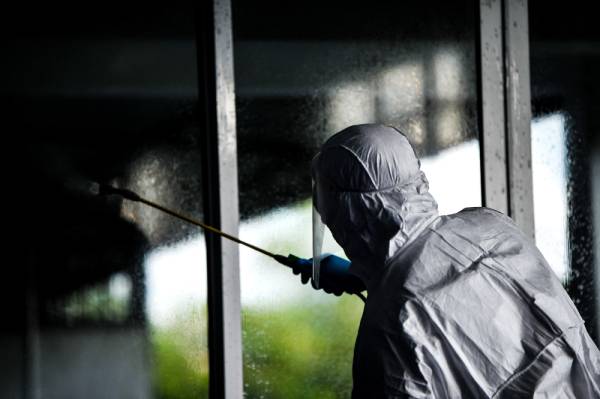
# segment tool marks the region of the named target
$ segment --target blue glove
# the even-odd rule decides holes
[[[299,258],[292,255],[289,255],[287,259],[289,263],[288,264],[292,269],[294,274],[296,275],[300,274],[301,278],[302,284],[307,284],[310,280],[312,276],[312,258],[310,259]]]
[[[339,296],[345,293],[353,294],[365,290],[364,282],[349,272],[350,262],[334,255],[328,255],[321,260],[320,276],[319,277],[320,286],[326,293],[330,293]],[[292,267],[294,274],[300,274],[302,283],[305,284],[312,278],[312,259],[297,259]]]

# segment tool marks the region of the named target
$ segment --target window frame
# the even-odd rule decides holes
[[[202,136],[202,182],[204,217],[207,223],[237,237],[239,230],[238,182],[237,173],[237,147],[233,63],[233,43],[231,23],[231,0],[211,0],[196,2],[196,18],[199,97],[199,124]],[[206,234],[206,241],[209,366],[209,394],[211,398],[243,398],[241,311],[239,260],[239,252],[237,244],[213,234]]]
[[[534,239],[534,228],[533,195],[531,160],[531,112],[529,58],[528,5],[527,0],[480,0],[478,10],[478,64],[479,110],[478,114],[480,130],[482,193],[483,205],[496,209],[510,216],[526,235]]]

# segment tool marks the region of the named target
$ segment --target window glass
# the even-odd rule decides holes
[[[126,3],[110,1],[76,6],[62,2],[34,6],[13,4],[3,11],[3,62],[1,68],[4,129],[12,142],[3,159],[10,176],[4,183],[15,195],[7,218],[12,243],[21,260],[9,269],[1,303],[13,303],[0,328],[1,359],[0,369],[8,373],[0,386],[0,397],[63,398],[196,398],[208,396],[206,273],[204,241],[199,231],[153,209],[115,197],[96,197],[93,181],[133,190],[144,197],[201,219],[200,134],[194,113],[197,91],[193,14],[187,3],[175,2],[157,5],[135,1]]]
[[[339,130],[353,124],[375,122],[393,125],[405,133],[416,149],[442,213],[453,213],[465,207],[481,205],[480,166],[478,142],[474,2],[455,2],[426,7],[419,3],[398,2],[356,7],[344,2],[306,2],[284,5],[267,1],[250,2],[233,1],[233,15],[240,196],[242,238],[276,253],[311,257],[311,192],[310,161],[325,140]],[[247,397],[300,398],[349,397],[351,388],[351,367],[354,342],[363,305],[357,297],[334,297],[300,284],[299,278],[284,267],[259,254],[240,248],[242,291],[245,392]],[[330,238],[326,247],[329,252],[342,253]]]
[[[532,110],[534,118],[532,126],[533,183],[537,243],[559,275],[585,322],[586,327],[596,343],[600,342],[598,313],[600,296],[600,239],[598,241],[600,196],[600,134],[600,84],[595,74],[600,66],[600,29],[591,4],[579,3],[574,7],[553,8],[537,2],[529,2]]]
[[[564,282],[568,281],[569,265],[567,254],[567,213],[566,192],[567,184],[566,177],[565,118],[559,112],[533,119],[532,126],[532,176],[533,180],[535,231],[536,244],[558,277]]]

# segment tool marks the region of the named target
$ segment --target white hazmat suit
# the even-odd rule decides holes
[[[362,279],[369,291],[355,347],[353,373],[353,398],[600,398],[600,353],[588,334],[577,310],[540,252],[507,216],[488,208],[467,208],[453,215],[439,216],[436,202],[428,192],[428,183],[413,149],[405,137],[395,129],[380,125],[356,125],[348,128],[331,137],[313,161],[313,176],[316,184],[315,205],[322,218],[351,261],[350,271]]]

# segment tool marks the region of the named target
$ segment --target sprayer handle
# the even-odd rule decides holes
[[[273,258],[278,262],[282,264],[291,268],[306,267],[312,267],[312,260],[297,257],[291,254],[290,253],[287,257],[282,255],[274,255]]]
[[[305,284],[309,282],[312,275],[312,260],[297,257],[291,254],[286,257],[282,255],[274,255],[273,258],[282,264],[292,268],[294,274],[300,274],[302,283]]]

